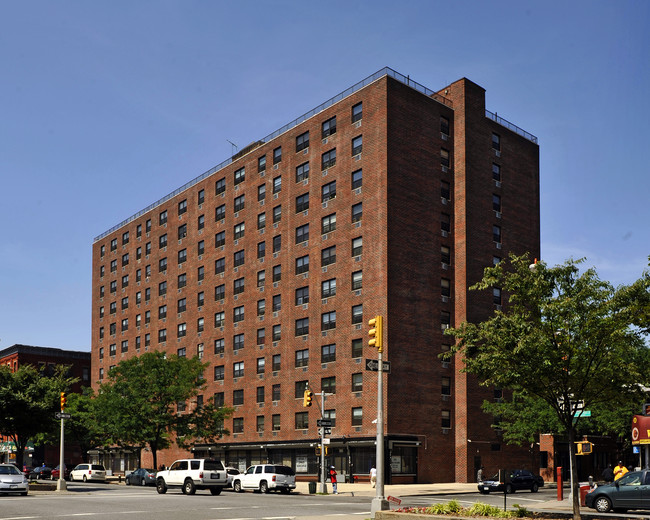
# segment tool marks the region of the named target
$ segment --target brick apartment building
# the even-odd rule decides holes
[[[377,373],[365,370],[365,359],[377,358],[377,351],[367,346],[369,318],[384,315],[384,358],[391,362],[391,373],[383,376],[387,482],[473,481],[480,464],[489,471],[508,464],[537,469],[535,452],[505,445],[480,407],[483,400],[501,397],[460,371],[460,363],[445,363],[438,357],[453,341],[442,333],[451,324],[487,318],[502,303],[500,293],[470,293],[467,288],[480,279],[484,269],[512,251],[539,256],[539,150],[536,138],[485,109],[485,89],[463,78],[435,93],[390,69],[385,68],[193,180],[95,239],[93,246],[92,379],[98,385],[117,362],[150,350],[199,357],[209,364],[204,399],[213,398],[237,410],[225,425],[232,433],[215,445],[196,445],[195,454],[216,456],[239,468],[268,459],[294,466],[299,477],[318,474],[315,451],[320,405],[303,408],[303,392],[307,384],[315,392],[333,393],[325,399],[325,417],[333,421],[328,461],[342,474],[366,477],[375,457]],[[183,452],[172,449],[158,457],[166,465]]]

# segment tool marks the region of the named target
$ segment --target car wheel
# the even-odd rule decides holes
[[[539,485],[537,483],[533,483],[533,484],[531,488],[531,492],[535,493],[538,492],[539,488]]]
[[[220,487],[214,487],[210,488],[211,495],[220,495],[222,490],[222,488]]]
[[[243,492],[242,491],[241,482],[238,480],[237,480],[233,482],[233,490],[237,493]]]
[[[259,488],[260,492],[265,494],[269,493],[269,490],[268,485],[266,481],[261,481],[260,484]]]
[[[143,486],[146,486],[146,482],[145,478],[142,478],[140,483],[142,487]]]
[[[505,488],[506,495],[507,494],[513,494],[515,491],[514,487],[510,484],[507,484]]]
[[[594,500],[594,507],[597,511],[601,513],[605,513],[610,510],[612,505],[610,499],[604,496],[600,496]]]
[[[131,484],[130,479],[130,477],[126,477],[125,479],[125,483],[127,486]]]
[[[87,477],[85,474],[83,477],[83,481],[84,483],[87,482]]]
[[[167,487],[163,479],[161,478],[156,481],[156,489],[159,494],[165,494],[167,491]]]
[[[195,494],[196,490],[196,486],[192,480],[188,478],[188,479],[185,480],[183,487],[183,493],[188,494],[186,495],[191,495]]]

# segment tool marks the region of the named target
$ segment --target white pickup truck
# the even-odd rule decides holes
[[[224,487],[227,485],[227,473],[221,461],[210,459],[182,459],[174,462],[168,469],[157,472],[156,477],[156,489],[159,494],[164,494],[170,488],[181,488],[184,494],[191,495],[195,493],[197,489],[209,489],[212,495],[219,495]]]

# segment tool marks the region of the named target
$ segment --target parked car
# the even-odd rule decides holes
[[[194,495],[197,489],[209,489],[212,495],[219,495],[227,483],[227,473],[221,461],[212,459],[182,459],[174,462],[168,469],[157,472],[156,477],[156,489],[159,494],[163,494],[167,492],[168,488],[181,488],[183,493],[189,495]]]
[[[14,464],[4,464],[4,463],[0,465],[0,493],[19,493],[22,495],[28,495],[29,481],[25,474],[18,469]]]
[[[641,471],[629,472],[615,482],[601,485],[592,489],[585,497],[586,506],[595,509],[602,514],[612,510],[616,512],[624,513],[628,510],[633,509],[637,509],[650,510],[650,470],[643,470]]]
[[[125,477],[125,481],[126,485],[139,485],[143,486],[156,484],[156,474],[155,470],[151,469],[143,468],[139,468],[129,474]]]
[[[23,468],[23,473],[27,478],[34,468],[31,466],[24,465]]]
[[[491,478],[478,483],[478,489],[480,493],[485,494],[492,492],[505,491],[508,495],[518,490],[529,490],[536,493],[540,487],[543,487],[544,481],[542,477],[533,474],[527,470],[517,469],[519,470],[507,470],[501,472],[501,480],[498,473]]]
[[[50,479],[52,470],[50,467],[44,466],[39,466],[41,467],[36,467],[32,469],[28,476],[29,480],[37,480]]]
[[[239,470],[237,468],[231,467],[226,467],[227,477],[227,488],[232,488],[233,478],[236,476],[241,474]]]
[[[95,464],[83,463],[76,466],[70,473],[70,480],[73,481],[106,481],[106,471],[103,465]]]
[[[60,477],[60,472],[59,465],[57,465],[51,472],[51,479],[54,480],[58,480]],[[64,472],[63,479],[65,480],[69,480],[70,476],[70,471],[68,467],[64,464]]]
[[[272,490],[284,493],[288,493],[296,487],[295,480],[295,473],[293,469],[287,466],[268,464],[250,466],[245,473],[233,477],[233,488],[235,492],[241,492],[246,489],[258,490],[263,493],[267,493]]]

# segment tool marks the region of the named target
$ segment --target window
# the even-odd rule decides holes
[[[215,222],[218,222],[225,219],[225,204],[223,204],[215,208]]]
[[[322,163],[321,161],[322,171],[332,167],[336,164],[336,147],[322,154]]]
[[[128,318],[126,318],[121,320],[121,331],[123,332],[128,330]]]
[[[222,338],[214,340],[214,353],[217,354],[223,354],[225,351],[225,340]]]
[[[151,231],[152,227],[152,223],[151,219],[146,220],[145,229],[148,234]]]
[[[363,306],[364,305],[360,304],[358,305],[352,306],[351,313],[351,323],[354,324],[358,324],[363,322]]]
[[[449,119],[443,116],[441,116],[440,121],[440,128],[441,134],[443,134],[448,137],[450,128],[449,125]]]
[[[447,214],[443,213],[442,215],[441,213],[441,230],[443,233],[443,237],[446,232],[448,234],[450,231],[450,216]]]
[[[296,228],[296,244],[297,244],[308,241],[309,239],[309,224],[305,224]]]
[[[260,213],[259,215],[258,213],[257,224],[257,229],[260,230],[264,229],[266,226],[266,214],[264,213]]]
[[[443,376],[441,379],[441,394],[446,396],[450,396],[451,394],[451,381],[450,377]]]
[[[279,282],[281,279],[281,265],[277,265],[273,267],[273,271],[272,280],[274,282]]]
[[[142,247],[137,247],[136,252],[136,260],[140,260],[142,257]],[[102,277],[103,275],[103,271],[102,272]],[[102,268],[103,269],[103,265]]]
[[[451,414],[449,410],[442,410],[441,413],[441,426],[446,429],[451,428]]]
[[[321,330],[323,331],[330,330],[336,328],[336,311],[331,311],[322,313],[321,318]]]
[[[264,287],[265,285],[265,272],[264,270],[257,272],[257,287]]]
[[[441,198],[444,204],[450,200],[450,186],[449,182],[443,181],[441,181],[441,188],[440,192]]]
[[[361,187],[362,185],[362,170],[360,169],[355,171],[351,173],[352,180],[351,178],[352,184],[352,189],[356,189]]]
[[[451,260],[450,249],[448,246],[441,246],[441,260],[442,264],[449,265]]]
[[[127,231],[122,234],[122,245],[125,245],[129,243],[129,232]]]
[[[296,152],[298,152],[308,148],[309,146],[309,131],[306,132],[296,137]]]
[[[237,390],[233,390],[233,405],[243,405],[244,403],[244,390],[242,389],[235,389]]]
[[[296,182],[300,182],[308,179],[309,177],[309,162],[307,162],[300,165],[296,168]]]
[[[187,276],[184,272],[183,274],[178,275],[178,287],[179,289],[185,287],[187,284]]]
[[[116,272],[117,270],[117,260],[113,259],[115,260],[111,260],[110,267],[110,271],[112,272]]]
[[[234,239],[236,240],[241,238],[244,237],[245,231],[245,224],[246,223],[242,222],[240,223],[235,225],[234,228]]]
[[[116,292],[117,288],[117,282],[118,281],[114,280],[110,282],[110,292],[112,293]]]
[[[272,358],[272,370],[275,371],[279,371],[281,368],[281,354],[274,354]],[[278,399],[273,399],[276,400]]]
[[[128,265],[129,261],[129,254],[127,253],[123,255],[122,254],[121,265],[124,266]]]
[[[167,269],[167,259],[166,257],[159,260],[159,272],[165,272]]]
[[[150,255],[152,251],[152,247],[151,242],[147,242],[145,246],[145,255]],[[166,239],[165,241],[165,246],[166,244]]]
[[[257,301],[257,316],[264,316],[265,314],[265,300],[262,299]]]
[[[224,300],[225,296],[225,284],[221,284],[221,285],[215,287],[215,301],[220,301]]]
[[[266,167],[266,157],[265,155],[258,158],[258,172],[262,172],[265,171]]]
[[[440,153],[441,161],[441,165],[445,168],[449,168],[450,164],[450,160],[449,151],[443,148]]]
[[[361,392],[363,389],[363,382],[362,373],[354,373],[356,374],[352,374],[351,389],[352,392]]]
[[[265,338],[265,330],[266,329],[262,328],[261,329],[257,329],[256,335],[257,341],[257,345],[263,345],[266,343]]]
[[[261,386],[256,388],[256,402],[259,403],[263,403],[265,400],[265,387]]]
[[[309,271],[309,255],[305,255],[305,256],[297,258],[296,261],[296,268],[295,270],[296,274],[300,274],[305,273]]]
[[[116,354],[116,344],[111,344],[109,348],[109,355],[111,356],[115,356]]]
[[[215,234],[215,248],[217,248],[225,245],[226,240],[225,235],[225,231],[221,231],[221,232]]]
[[[178,338],[186,336],[187,330],[186,323],[182,323],[177,325],[177,336]]]
[[[224,310],[219,312],[215,313],[215,327],[223,327],[225,324],[225,314]]]
[[[295,415],[295,429],[302,429],[307,430],[309,426],[308,416],[308,412],[296,412]]]
[[[362,424],[363,415],[363,411],[362,407],[354,407],[351,411],[351,425],[354,426],[361,426]]]
[[[225,192],[226,188],[226,183],[225,178],[220,178],[222,179],[217,180],[215,184],[215,195],[219,195]]]
[[[205,293],[202,291],[197,294],[197,307],[199,307],[199,308],[203,306],[205,302]]]
[[[238,306],[240,307],[235,307],[233,311],[233,321],[236,323],[244,320],[244,306]]]
[[[352,215],[352,221],[353,223],[361,221],[362,217],[362,204],[361,202],[352,206],[351,217]]]
[[[351,345],[351,354],[352,358],[355,358],[362,357],[363,353],[363,344],[362,339],[358,338],[360,339],[353,339]]]
[[[295,320],[295,336],[309,335],[309,318],[303,318]]]
[[[296,198],[296,213],[299,213],[308,209],[309,209],[309,193],[304,193],[306,194],[301,195]]]
[[[493,241],[499,244],[501,243],[501,238],[502,240],[501,233],[501,227],[494,224],[493,229]]]
[[[238,377],[243,377],[244,375],[244,362],[242,361],[240,362],[235,362],[233,365],[233,377],[237,378]]]
[[[309,363],[309,349],[302,349],[304,350],[299,350],[295,352],[295,367],[307,367]]]
[[[158,319],[165,319],[167,315],[167,306],[165,305],[161,305],[163,306],[159,306],[158,315]]]
[[[273,151],[273,164],[275,165],[282,161],[282,148],[281,146],[276,148]]]
[[[122,288],[124,288],[128,287],[129,283],[129,277],[128,275],[124,275],[123,277],[122,275],[121,284]]]
[[[336,262],[336,246],[333,246],[326,248],[321,251],[321,267],[327,266]]]
[[[281,310],[281,296],[282,295],[278,294],[272,297],[272,308],[273,312],[276,312]]]
[[[187,210],[187,201],[186,199],[178,203],[178,215],[184,214]]]
[[[352,290],[358,290],[362,288],[362,271],[356,271],[352,273],[351,278],[351,286]]]
[[[278,324],[273,326],[272,333],[272,340],[275,341],[279,341],[281,338],[281,326],[282,325]]]
[[[278,194],[281,190],[282,183],[281,182],[281,176],[278,176],[273,179],[273,194]]]
[[[493,179],[496,181],[501,181],[500,165],[493,163],[492,165],[492,169]]]
[[[115,314],[117,309],[116,304],[116,302],[111,302],[109,306],[109,313],[111,314]]]
[[[272,430],[275,431],[280,431],[281,427],[281,418],[280,414],[273,414],[272,417]]]
[[[323,203],[335,198],[336,196],[336,180],[322,186],[322,196],[321,198]]]
[[[178,264],[181,264],[187,261],[187,250],[185,249],[183,249],[178,252]]]
[[[158,341],[159,343],[166,342],[167,336],[166,329],[160,329],[158,332]]]
[[[441,295],[444,297],[449,297],[450,295],[450,291],[451,285],[450,280],[446,278],[442,278],[441,281]]]
[[[359,237],[352,239],[352,249],[351,247],[353,257],[360,256],[362,253],[362,237]]]
[[[501,198],[498,194],[493,194],[492,199],[493,210],[498,213],[502,212],[501,211]]]
[[[234,171],[234,185],[238,185],[239,184],[245,180],[245,168],[242,167]]]
[[[281,205],[279,205],[273,208],[273,223],[275,224],[280,222],[281,218]]]
[[[167,291],[167,282],[165,281],[160,283],[159,284],[159,296],[165,295]]]
[[[224,394],[224,392],[218,392],[214,394],[214,402],[215,406],[219,407],[223,407],[225,403]]]
[[[257,198],[258,202],[264,201],[266,197],[266,184],[262,184],[258,186]]]
[[[447,311],[441,311],[441,329],[443,332],[450,327],[451,320],[451,316],[449,312]]]
[[[205,267],[203,266],[199,266],[197,269],[197,279],[199,282],[204,280],[205,276]]]
[[[322,123],[322,138],[325,138],[336,133],[336,116],[335,116],[327,120]]]
[[[498,265],[501,261],[501,257],[497,256],[493,256],[493,266],[494,266]]]
[[[500,135],[493,132],[492,137],[492,146],[493,150],[498,151],[502,150],[501,149],[500,140]]]
[[[244,419],[242,418],[233,418],[233,433],[243,433],[244,431]]]
[[[245,257],[244,250],[241,250],[234,253],[234,267],[242,266],[245,262]]]
[[[257,258],[259,259],[263,259],[265,256],[265,242],[261,242],[257,244]]]
[[[337,394],[336,393],[336,379],[333,375],[332,377],[328,377],[324,378],[321,379],[321,390],[327,393]]]
[[[330,344],[329,345],[325,345],[321,347],[321,363],[325,363],[332,362],[336,360],[336,344]]]
[[[323,300],[324,299],[334,296],[336,293],[336,278],[323,281],[321,285],[322,292],[321,296]]]
[[[354,123],[361,120],[362,118],[362,102],[355,104],[352,108],[352,123]]]
[[[151,322],[151,311],[147,310],[146,312],[145,310],[145,324],[147,324]]]
[[[205,216],[203,215],[198,216],[197,225],[198,230],[200,230],[204,228],[205,226]]]
[[[309,303],[309,287],[307,286],[296,289],[295,294],[295,305],[301,305]]]
[[[239,294],[244,292],[245,283],[245,279],[243,277],[235,280],[234,279],[233,286],[233,294]]]
[[[245,195],[240,195],[234,199],[234,212],[238,212],[244,209],[245,205]]]
[[[272,245],[273,249],[273,253],[277,253],[280,252],[281,248],[281,235],[277,235],[273,237],[273,243]]]
[[[204,203],[205,199],[205,191],[206,190],[202,189],[198,192],[198,197],[197,202],[199,205]]]
[[[493,295],[493,303],[496,305],[501,306],[502,304],[502,292],[500,288],[494,288],[492,289]]]
[[[331,232],[336,229],[336,215],[337,214],[333,213],[322,218],[321,223],[321,228],[322,234],[326,234]]]
[[[167,222],[167,210],[160,212],[159,217],[159,225],[162,226],[166,224]]]
[[[362,151],[362,136],[358,136],[352,139],[352,156],[359,155]]]
[[[294,387],[295,391],[295,395],[293,396],[297,399],[300,398],[302,399],[304,395],[304,391],[308,388],[309,384],[308,381],[304,380],[302,381],[296,381]]]

